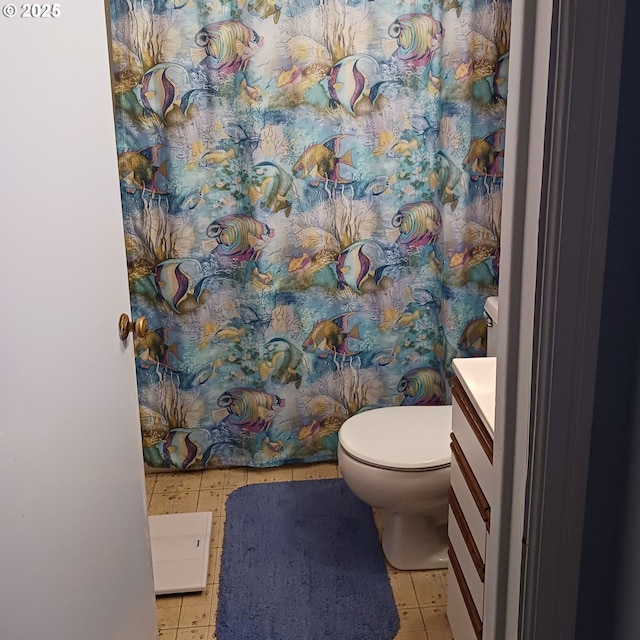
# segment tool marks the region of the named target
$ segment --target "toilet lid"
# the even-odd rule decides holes
[[[406,470],[425,470],[448,465],[451,459],[450,444],[450,435],[452,428],[452,406],[401,406],[374,409],[357,414],[345,421],[339,431],[339,443],[350,456],[365,463],[389,469]]]

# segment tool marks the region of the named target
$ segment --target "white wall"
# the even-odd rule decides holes
[[[504,186],[501,241],[500,314],[496,409],[496,435],[494,458],[498,495],[492,509],[492,520],[498,524],[492,528],[487,555],[486,596],[484,638],[498,640],[517,637],[520,612],[520,587],[523,553],[522,545],[529,450],[530,406],[533,360],[534,311],[536,302],[536,267],[538,256],[538,229],[543,170],[547,91],[551,33],[551,0],[513,2],[512,15],[509,91],[507,113]]]

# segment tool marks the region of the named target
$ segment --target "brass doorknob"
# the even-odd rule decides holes
[[[120,316],[118,325],[120,337],[122,340],[126,340],[130,332],[133,333],[135,337],[144,338],[148,331],[148,321],[146,317],[142,316],[138,317],[134,322],[131,321],[128,315],[125,313]]]

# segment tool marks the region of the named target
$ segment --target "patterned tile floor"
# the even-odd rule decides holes
[[[213,511],[213,522],[209,570],[206,590],[199,594],[179,596],[161,596],[156,599],[160,640],[212,640],[216,639],[215,624],[226,498],[237,487],[255,483],[331,478],[339,477],[339,469],[335,463],[317,463],[319,464],[280,467],[273,469],[223,469],[191,472],[150,474],[145,477],[149,515],[203,511]],[[446,595],[447,571],[426,571],[404,572],[387,565],[389,575],[400,617],[400,629],[394,640],[453,640],[446,616]],[[380,529],[381,519],[374,509],[374,516]]]

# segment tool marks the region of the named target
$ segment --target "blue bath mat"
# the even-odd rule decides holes
[[[399,620],[371,510],[351,493],[342,479],[301,481],[248,485],[233,492],[227,500],[216,629],[218,640],[391,640],[399,629]]]

